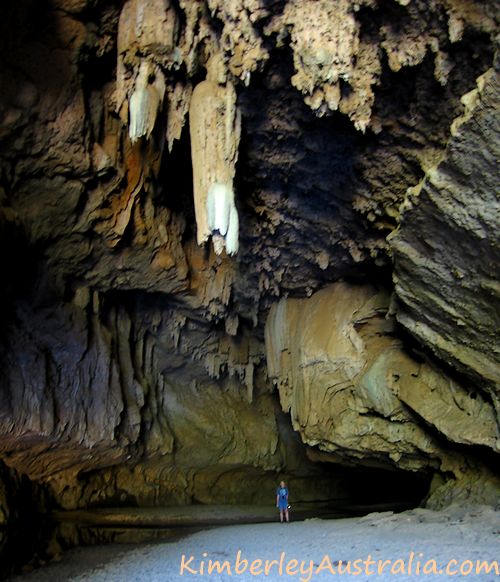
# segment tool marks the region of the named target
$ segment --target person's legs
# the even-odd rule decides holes
[[[285,513],[286,521],[289,522],[289,510],[287,509],[286,508]]]
[[[283,511],[284,510],[280,509],[280,521],[283,522]]]

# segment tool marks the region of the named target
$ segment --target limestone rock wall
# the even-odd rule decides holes
[[[500,300],[498,282],[500,267],[500,237],[499,232],[500,204],[496,171],[500,150],[497,136],[500,128],[498,117],[498,74],[493,68],[478,79],[478,86],[462,98],[466,112],[452,124],[451,137],[442,161],[427,172],[424,180],[408,193],[399,229],[390,237],[395,259],[395,287],[397,299],[397,318],[409,331],[450,365],[461,370],[478,386],[478,391],[491,400],[498,414],[500,403],[500,355],[498,347],[498,331],[500,327]]]
[[[271,309],[266,326],[266,344],[268,371],[278,388],[282,408],[291,414],[292,424],[304,442],[332,455],[332,460],[350,462],[366,459],[415,471],[434,469],[452,473],[460,494],[465,490],[472,500],[480,499],[483,492],[482,485],[478,492],[468,482],[477,480],[477,472],[485,471],[485,482],[491,478],[487,469],[464,448],[451,447],[450,443],[485,446],[498,453],[500,449],[500,434],[495,410],[490,401],[482,397],[472,383],[460,384],[426,362],[415,359],[396,336],[394,318],[387,316],[389,301],[387,294],[373,287],[338,283],[319,292],[308,299],[283,299]],[[490,485],[489,500],[494,503],[499,480],[492,478]],[[436,503],[441,493],[438,488],[431,502]]]
[[[0,443],[0,448],[8,463],[34,480],[48,483],[61,506],[69,508],[119,500],[118,490],[124,492],[127,500],[134,498],[143,505],[166,503],[190,503],[197,500],[231,501],[228,491],[200,487],[195,484],[209,467],[212,472],[205,479],[217,481],[223,474],[240,471],[246,480],[242,467],[254,468],[256,482],[267,474],[287,470],[315,471],[292,437],[263,381],[260,348],[251,339],[240,337],[235,343],[224,334],[211,335],[205,323],[181,318],[158,299],[157,308],[152,310],[151,298],[146,297],[118,306],[110,299],[78,289],[72,303],[65,306],[20,305],[16,314],[18,322],[7,338],[10,349],[3,353],[1,418],[4,429]],[[89,478],[95,485],[87,485],[87,478],[100,468],[127,465],[116,477],[112,469],[104,480],[111,480],[116,486],[102,485],[101,479]],[[207,337],[215,344],[216,360],[207,355]],[[248,498],[268,495],[256,487],[248,489]],[[127,487],[119,485],[122,478],[129,481]],[[231,369],[231,374],[221,374],[222,369]]]

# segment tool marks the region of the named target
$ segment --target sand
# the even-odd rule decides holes
[[[114,545],[80,548],[67,552],[60,561],[26,575],[13,578],[16,582],[43,582],[84,581],[100,582],[211,581],[247,581],[261,580],[274,581],[379,580],[462,580],[500,581],[498,568],[475,574],[476,561],[500,561],[500,512],[488,507],[452,507],[443,513],[417,509],[398,514],[390,512],[376,513],[360,518],[338,519],[312,519],[286,524],[272,523],[224,526],[198,532],[173,542],[130,546]],[[226,564],[221,574],[214,569],[209,573],[210,560]],[[451,569],[449,575],[444,571],[450,560],[457,560],[449,565]],[[339,573],[350,562],[350,572]],[[249,572],[253,565],[255,574]]]

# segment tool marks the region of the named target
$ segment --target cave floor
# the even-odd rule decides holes
[[[356,580],[446,580],[448,576],[462,578],[465,573],[468,580],[494,581],[499,579],[498,570],[476,572],[477,561],[487,560],[489,564],[500,558],[500,511],[489,507],[464,508],[456,506],[441,512],[419,509],[399,513],[387,512],[372,513],[360,518],[324,519],[315,518],[283,524],[277,523],[247,524],[216,527],[179,537],[169,542],[126,545],[113,544],[79,548],[66,552],[60,562],[10,580],[20,582],[88,581],[145,582],[195,579],[202,580],[311,580],[350,579],[354,575]],[[221,574],[215,568],[209,574],[210,560],[213,568],[216,560],[222,565],[227,561]],[[267,560],[268,573],[263,572]],[[340,573],[350,563],[350,569]],[[450,569],[449,573],[444,572],[448,564]]]

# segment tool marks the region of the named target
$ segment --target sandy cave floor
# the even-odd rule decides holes
[[[349,580],[431,580],[461,579],[488,581],[500,580],[498,565],[489,572],[475,573],[477,560],[500,561],[500,511],[489,507],[469,508],[453,507],[443,512],[417,509],[398,514],[390,512],[373,513],[361,518],[326,520],[315,518],[288,524],[274,523],[226,526],[198,532],[173,542],[138,545],[107,545],[74,549],[65,553],[61,561],[11,580],[18,582],[61,582],[65,581],[120,582],[143,582],[189,580],[234,581],[267,580],[271,581],[300,580],[304,581]],[[214,569],[208,574],[210,561],[228,562],[221,574]],[[339,573],[347,564],[350,560],[350,572]],[[450,572],[444,570],[450,560],[457,560],[449,564]],[[249,570],[253,564],[255,574]],[[239,550],[241,562],[237,563]],[[391,560],[384,564],[378,561]],[[268,570],[265,574],[266,559]]]

